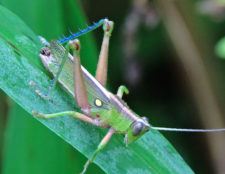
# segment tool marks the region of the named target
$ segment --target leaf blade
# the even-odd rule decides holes
[[[15,37],[14,36],[14,31],[2,32],[1,28],[7,27],[0,24],[0,52],[1,56],[0,67],[3,71],[0,75],[0,87],[12,98],[29,113],[33,110],[44,113],[52,113],[64,110],[79,110],[72,97],[67,94],[59,85],[53,92],[52,98],[54,103],[49,102],[42,99],[34,92],[34,88],[29,85],[29,81],[35,81],[42,91],[50,85],[48,76],[39,68],[35,62],[40,63],[38,56],[38,53],[42,45],[35,36],[17,17],[7,10],[0,6],[0,14],[4,13],[6,18],[9,16],[14,19],[8,25],[14,25],[14,20],[23,26],[17,33],[20,37],[25,35],[22,31],[29,31],[27,35],[31,36],[22,41]],[[108,173],[183,173],[193,173],[189,167],[180,156],[162,135],[156,131],[151,131],[138,141],[132,144],[127,148],[123,143],[123,138],[120,136],[114,136],[107,147],[99,155],[95,161],[102,169]],[[104,135],[106,130],[92,126],[77,120],[67,117],[62,117],[47,120],[35,118],[37,119],[63,139],[86,156],[90,156],[96,148],[101,139]],[[30,48],[28,43],[34,43]],[[0,21],[4,20],[0,15]]]

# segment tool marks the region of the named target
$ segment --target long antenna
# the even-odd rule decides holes
[[[175,128],[160,127],[156,127],[152,126],[149,128],[156,130],[163,131],[167,131],[182,132],[220,132],[225,131],[225,128],[219,129],[191,129]]]

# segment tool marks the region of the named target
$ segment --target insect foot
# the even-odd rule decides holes
[[[47,95],[42,93],[37,85],[34,81],[30,81],[29,84],[30,86],[35,87],[35,91],[39,96],[45,100],[47,100],[53,103],[53,100],[52,100],[48,97],[48,93]]]
[[[33,110],[32,113],[32,115],[36,116],[40,118],[45,118],[45,116],[44,115],[37,112]]]
[[[103,29],[105,34],[109,37],[110,37],[114,27],[114,25],[113,21],[110,21],[107,19],[104,20]]]
[[[69,41],[69,48],[73,51],[75,51],[78,56],[80,53],[80,47],[81,49],[80,41],[77,39]]]

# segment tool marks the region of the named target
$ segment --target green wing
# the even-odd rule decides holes
[[[85,84],[86,89],[88,97],[88,100],[91,106],[93,106],[94,100],[97,98],[103,101],[104,104],[109,104],[109,97],[108,92],[84,67],[81,67]],[[65,53],[65,48],[61,45],[55,40],[52,40],[50,44],[51,55],[47,57],[48,61],[45,61],[45,67],[47,63],[47,69],[55,76],[59,69],[60,65],[60,64]],[[73,58],[74,57],[69,54],[67,59],[62,70],[62,71],[59,76],[58,81],[72,96],[75,96],[74,91],[73,65]]]

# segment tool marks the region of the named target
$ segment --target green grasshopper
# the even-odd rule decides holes
[[[93,125],[109,129],[108,132],[99,144],[96,150],[86,163],[82,172],[84,174],[88,166],[96,157],[99,152],[106,146],[113,134],[119,133],[124,135],[124,141],[126,145],[137,140],[148,131],[152,129],[157,130],[192,132],[208,132],[225,131],[225,129],[184,129],[174,128],[154,127],[149,124],[146,117],[140,117],[132,111],[122,99],[124,93],[127,94],[129,93],[128,89],[124,86],[120,86],[116,95],[113,94],[106,89],[108,56],[109,41],[113,29],[114,23],[106,19],[103,19],[85,32],[81,33],[82,34],[90,31],[102,25],[103,25],[104,35],[101,49],[95,78],[83,67],[81,66],[80,57],[80,51],[81,47],[79,39],[71,40],[71,37],[63,39],[59,44],[56,40],[52,40],[48,47],[42,48],[40,56],[44,65],[55,77],[51,89],[55,86],[57,81],[74,97],[77,104],[81,109],[82,113],[74,111],[70,111],[48,114],[43,114],[33,111],[33,115],[43,118],[50,118],[67,115],[72,117],[89,123]],[[64,48],[60,43],[67,41],[70,40]],[[39,90],[38,92],[39,95],[43,96]],[[72,55],[68,52],[72,51]],[[73,76],[71,75],[73,70]]]

